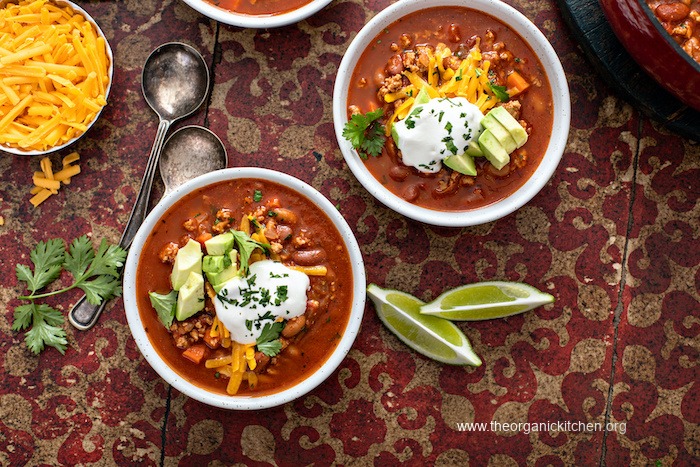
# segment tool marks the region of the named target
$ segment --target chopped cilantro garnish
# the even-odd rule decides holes
[[[259,202],[262,200],[263,194],[262,196],[262,191],[256,189],[254,192],[253,199],[255,202]]]
[[[383,114],[383,109],[380,108],[364,115],[360,114],[354,114],[346,124],[343,130],[343,135],[352,145],[357,151],[361,158],[365,159],[369,156],[380,156],[386,139],[383,127],[378,121]]]

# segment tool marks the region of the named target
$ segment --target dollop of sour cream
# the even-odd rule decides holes
[[[247,277],[237,277],[229,280],[219,292],[213,301],[218,318],[230,333],[232,340],[242,344],[251,344],[256,342],[266,324],[271,324],[280,317],[286,320],[302,315],[306,309],[307,298],[306,293],[310,285],[310,280],[306,274],[289,268],[281,263],[270,260],[264,260],[251,264]]]
[[[402,154],[402,160],[405,165],[412,166],[424,173],[436,173],[441,169],[443,160],[447,157],[453,155],[463,154],[466,150],[470,141],[477,140],[483,129],[481,125],[483,115],[477,106],[462,97],[453,98],[434,98],[423,104],[416,105],[408,116],[394,124],[394,129],[398,137],[398,148]]]

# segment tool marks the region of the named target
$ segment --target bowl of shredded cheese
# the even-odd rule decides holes
[[[85,134],[97,120],[107,102],[113,78],[113,54],[104,34],[91,16],[75,3],[65,0],[5,0],[0,2],[0,113],[0,151],[18,155],[43,155],[60,150],[72,144]]]

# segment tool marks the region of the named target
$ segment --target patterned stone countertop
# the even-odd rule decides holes
[[[292,27],[258,31],[216,24],[177,0],[78,1],[97,20],[110,41],[116,60],[113,93],[100,121],[75,147],[82,156],[82,174],[37,209],[29,204],[32,171],[38,170],[39,158],[0,156],[0,271],[0,465],[371,465],[683,465],[700,464],[700,145],[662,129],[618,97],[596,74],[573,39],[554,0],[507,0],[542,29],[561,58],[571,89],[573,119],[567,148],[558,171],[539,195],[515,213],[490,224],[464,229],[433,228],[407,219],[385,208],[364,190],[344,164],[334,134],[330,107],[335,73],[349,42],[368,19],[392,2],[388,0],[336,0],[315,16]],[[112,301],[93,330],[82,333],[65,324],[69,343],[64,356],[51,347],[36,357],[24,346],[24,334],[11,331],[14,310],[24,289],[14,276],[15,263],[26,263],[36,242],[56,236],[68,240],[86,233],[117,242],[129,215],[159,122],[141,95],[141,70],[146,57],[158,44],[183,41],[200,49],[212,69],[213,91],[207,106],[175,126],[200,123],[224,138],[232,166],[260,166],[287,172],[313,185],[339,207],[361,243],[369,281],[429,299],[451,286],[482,280],[526,281],[556,296],[556,303],[506,320],[461,325],[484,362],[480,368],[444,366],[412,352],[383,327],[368,303],[360,335],[338,371],[308,396],[278,408],[255,412],[232,412],[208,407],[168,387],[141,356],[129,332],[121,299]],[[76,291],[50,303],[66,312],[79,295]]]

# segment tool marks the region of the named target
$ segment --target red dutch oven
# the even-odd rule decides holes
[[[700,65],[683,50],[664,29],[644,0],[599,0],[605,15],[617,37],[628,52],[647,73],[683,103],[700,111]]]

